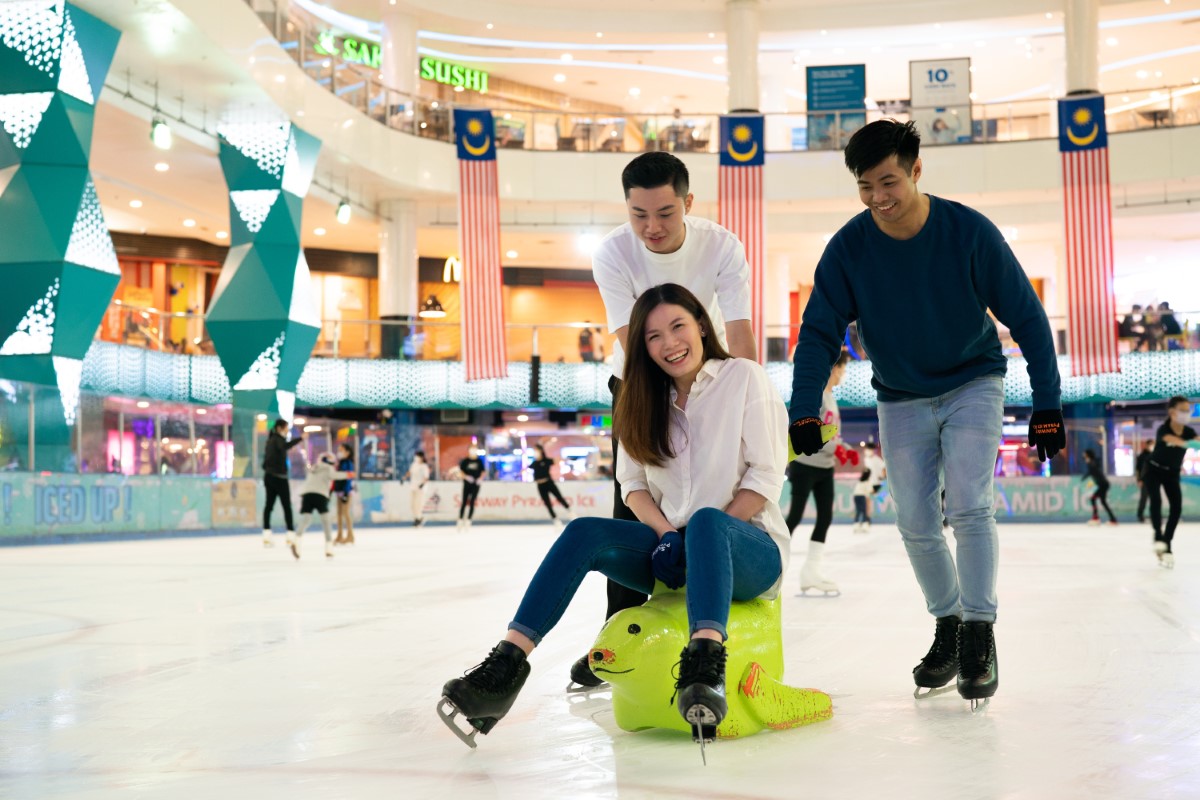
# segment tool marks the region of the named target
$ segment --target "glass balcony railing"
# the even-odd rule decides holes
[[[396,359],[420,361],[456,361],[461,359],[461,323],[440,321],[350,320],[324,320],[312,356],[332,358]],[[113,301],[98,331],[96,339],[158,351],[211,356],[215,351],[205,328],[203,315],[183,312],[167,312]],[[535,354],[545,363],[558,362],[605,361],[611,354],[614,338],[607,328],[591,321],[555,323],[506,323],[506,346],[509,362],[529,362]],[[1125,314],[1114,319],[1122,352],[1200,349],[1200,311],[1176,312],[1168,324],[1156,318],[1127,319]],[[769,360],[789,360],[800,325],[766,325],[767,338],[788,341],[785,355],[768,353]],[[1060,354],[1067,354],[1066,316],[1049,317]],[[1020,356],[1020,349],[1004,326],[997,326],[1001,342],[1008,356]],[[581,347],[581,333],[588,331],[587,344]],[[850,330],[851,346],[857,346],[856,333]]]
[[[555,111],[508,107],[483,93],[471,97],[471,107],[490,106],[495,116],[495,141],[501,149],[579,152],[640,152],[658,150],[715,154],[718,148],[718,113],[648,115],[621,111],[589,111],[587,101],[570,101],[570,110]],[[288,54],[318,84],[379,123],[410,135],[450,142],[453,101],[401,92],[383,85],[378,68],[346,61],[332,51],[325,23],[272,0],[247,0]],[[941,143],[927,137],[926,145],[1023,141],[1053,138],[1057,135],[1057,109],[1054,97],[972,104],[968,120],[951,113],[953,141]],[[1106,114],[1109,133],[1200,124],[1200,84],[1191,84],[1113,93],[1106,96]],[[820,127],[830,133],[812,137],[808,112],[765,113],[765,147],[768,152],[840,150],[859,125],[884,117],[908,121],[912,112],[901,103],[884,110],[847,109],[819,113],[834,117]]]

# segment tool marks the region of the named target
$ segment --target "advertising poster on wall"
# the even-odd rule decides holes
[[[866,124],[865,103],[865,64],[807,67],[807,97],[808,117],[807,142],[809,150],[831,150],[842,149],[852,134]],[[817,113],[813,112],[839,112],[835,113]]]
[[[916,123],[924,144],[951,144],[971,141],[971,78],[969,58],[910,61],[910,81],[911,119]]]

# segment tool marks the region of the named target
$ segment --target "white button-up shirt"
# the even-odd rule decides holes
[[[766,498],[766,504],[749,522],[769,534],[779,547],[782,567],[780,581],[787,568],[791,541],[778,502],[785,477],[787,458],[787,410],[761,365],[743,358],[709,359],[701,369],[691,389],[684,410],[675,405],[676,393],[672,388],[670,444],[675,455],[659,467],[642,465],[630,457],[619,443],[617,474],[624,500],[634,491],[648,491],[672,526],[683,526],[701,508],[725,509],[741,489],[749,489]],[[779,580],[763,596],[770,599],[778,595]]]

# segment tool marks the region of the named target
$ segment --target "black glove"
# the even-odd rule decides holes
[[[823,448],[824,444],[821,433],[821,421],[815,417],[807,417],[796,421],[789,427],[789,436],[792,448],[797,454],[808,455],[814,455]]]
[[[1044,462],[1052,458],[1061,450],[1065,449],[1066,441],[1064,419],[1060,409],[1047,409],[1033,412],[1030,419],[1028,435],[1028,443],[1030,447],[1036,447],[1039,459]]]
[[[686,584],[686,566],[683,536],[677,531],[672,530],[665,533],[661,538],[651,557],[651,565],[653,574],[655,578],[671,589],[678,589]]]

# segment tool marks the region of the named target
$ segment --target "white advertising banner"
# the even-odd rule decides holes
[[[524,521],[550,518],[534,482],[488,481],[484,480],[475,503],[474,519],[478,521]],[[614,481],[559,481],[556,485],[570,506],[570,516],[612,517]],[[415,494],[413,483],[389,481],[377,483],[381,491],[377,508],[364,508],[368,523],[411,522],[414,500],[421,496]],[[457,519],[462,496],[462,481],[429,481],[423,489],[424,508],[422,516],[432,522]],[[563,516],[557,500],[552,497],[556,515]]]
[[[917,125],[923,143],[936,145],[970,142],[972,135],[970,58],[910,61],[910,84],[911,118]]]

